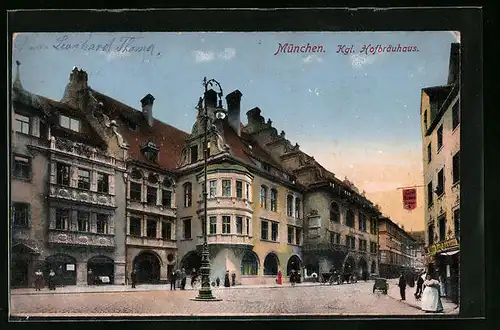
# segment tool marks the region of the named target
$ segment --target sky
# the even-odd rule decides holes
[[[155,98],[153,113],[156,118],[189,133],[196,117],[195,106],[203,92],[202,77],[219,80],[225,95],[237,89],[243,94],[241,102],[241,121],[246,124],[246,111],[258,106],[266,120],[270,118],[278,131],[285,131],[287,138],[341,179],[348,178],[389,216],[408,230],[424,230],[424,189],[417,189],[417,208],[410,212],[403,209],[400,186],[423,185],[422,147],[419,115],[421,88],[446,84],[451,43],[459,41],[458,33],[446,31],[427,32],[341,32],[171,33],[84,33],[72,34],[56,33],[18,34],[14,35],[13,62],[20,61],[21,81],[26,90],[56,100],[61,100],[73,66],[87,72],[92,88],[137,109],[141,108],[140,99],[150,92]],[[295,53],[277,52],[282,44],[322,46],[322,52]],[[370,45],[410,47],[417,52],[370,52]],[[353,51],[337,52],[341,44]],[[369,52],[361,52],[366,44]]]

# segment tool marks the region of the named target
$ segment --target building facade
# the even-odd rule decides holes
[[[460,204],[460,50],[460,44],[454,42],[451,46],[448,80],[446,85],[424,88],[421,93],[421,120],[423,147],[424,173],[424,181],[427,186],[425,196],[426,200],[425,217],[425,222],[427,257],[426,265],[429,272],[433,274],[437,273],[442,285],[442,294],[449,297],[458,302],[459,278]]]
[[[295,269],[306,279],[333,271],[365,278],[371,273],[379,273],[377,221],[381,214],[378,208],[346,178],[341,180],[288,140],[255,108],[247,112],[247,126],[240,121],[241,92],[237,90],[226,96],[227,115],[224,119],[214,114],[222,105],[215,90],[208,90],[195,108],[199,114],[189,134],[153,118],[154,97],[149,94],[140,100],[142,110],[137,110],[89,87],[87,73],[74,67],[61,102],[27,93],[17,81],[13,88],[22,91],[16,104],[13,138],[18,138],[13,150],[16,155],[14,172],[22,180],[13,179],[13,201],[19,203],[32,202],[32,226],[21,231],[17,229],[27,211],[25,205],[15,204],[13,258],[26,275],[16,275],[19,283],[29,282],[37,261],[46,272],[54,268],[66,284],[85,284],[90,269],[94,275],[109,277],[113,284],[126,283],[132,271],[137,270],[139,282],[158,283],[168,281],[172,270],[185,268],[188,274],[200,268],[204,212],[203,186],[207,193],[207,240],[210,252],[211,277],[223,279],[226,272],[235,273],[237,284],[273,283],[279,270],[286,277]],[[204,146],[205,104],[208,110],[208,145]],[[207,152],[207,181],[204,180],[204,152]],[[36,157],[27,154],[26,148],[36,151]],[[27,171],[22,162],[33,164]]]
[[[417,251],[416,247],[417,245],[414,238],[402,228],[388,218],[386,217],[381,217],[378,222],[379,226],[380,258],[380,276],[388,278],[398,278],[402,272],[406,274],[412,273],[415,271],[414,267]]]

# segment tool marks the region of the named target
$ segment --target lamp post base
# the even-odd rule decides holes
[[[210,288],[201,288],[199,292],[199,294],[196,298],[192,298],[191,300],[196,301],[222,301],[222,299],[214,297]]]

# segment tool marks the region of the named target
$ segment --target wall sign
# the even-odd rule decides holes
[[[69,271],[75,271],[75,264],[66,264],[66,270]]]
[[[450,249],[456,247],[458,247],[458,242],[456,238],[452,238],[452,239],[447,240],[430,246],[428,250],[429,250],[429,255],[433,256],[434,255],[444,250]]]

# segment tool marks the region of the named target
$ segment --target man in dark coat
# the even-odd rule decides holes
[[[226,271],[224,283],[225,288],[226,287],[230,287],[229,271]]]
[[[136,270],[133,270],[132,274],[131,272],[131,286],[132,288],[136,288],[137,277],[137,273]]]
[[[406,286],[407,285],[405,277],[403,273],[401,273],[401,276],[400,276],[398,285],[400,289],[401,300],[405,300]]]
[[[232,281],[231,285],[234,286],[235,286],[236,275],[235,272],[232,272],[231,278],[232,276]]]
[[[417,288],[415,293],[415,297],[416,299],[420,299],[421,296],[423,291],[423,284],[424,282],[423,275],[418,274],[417,284]]]
[[[176,290],[177,273],[176,271],[173,271],[170,276],[170,290]]]

